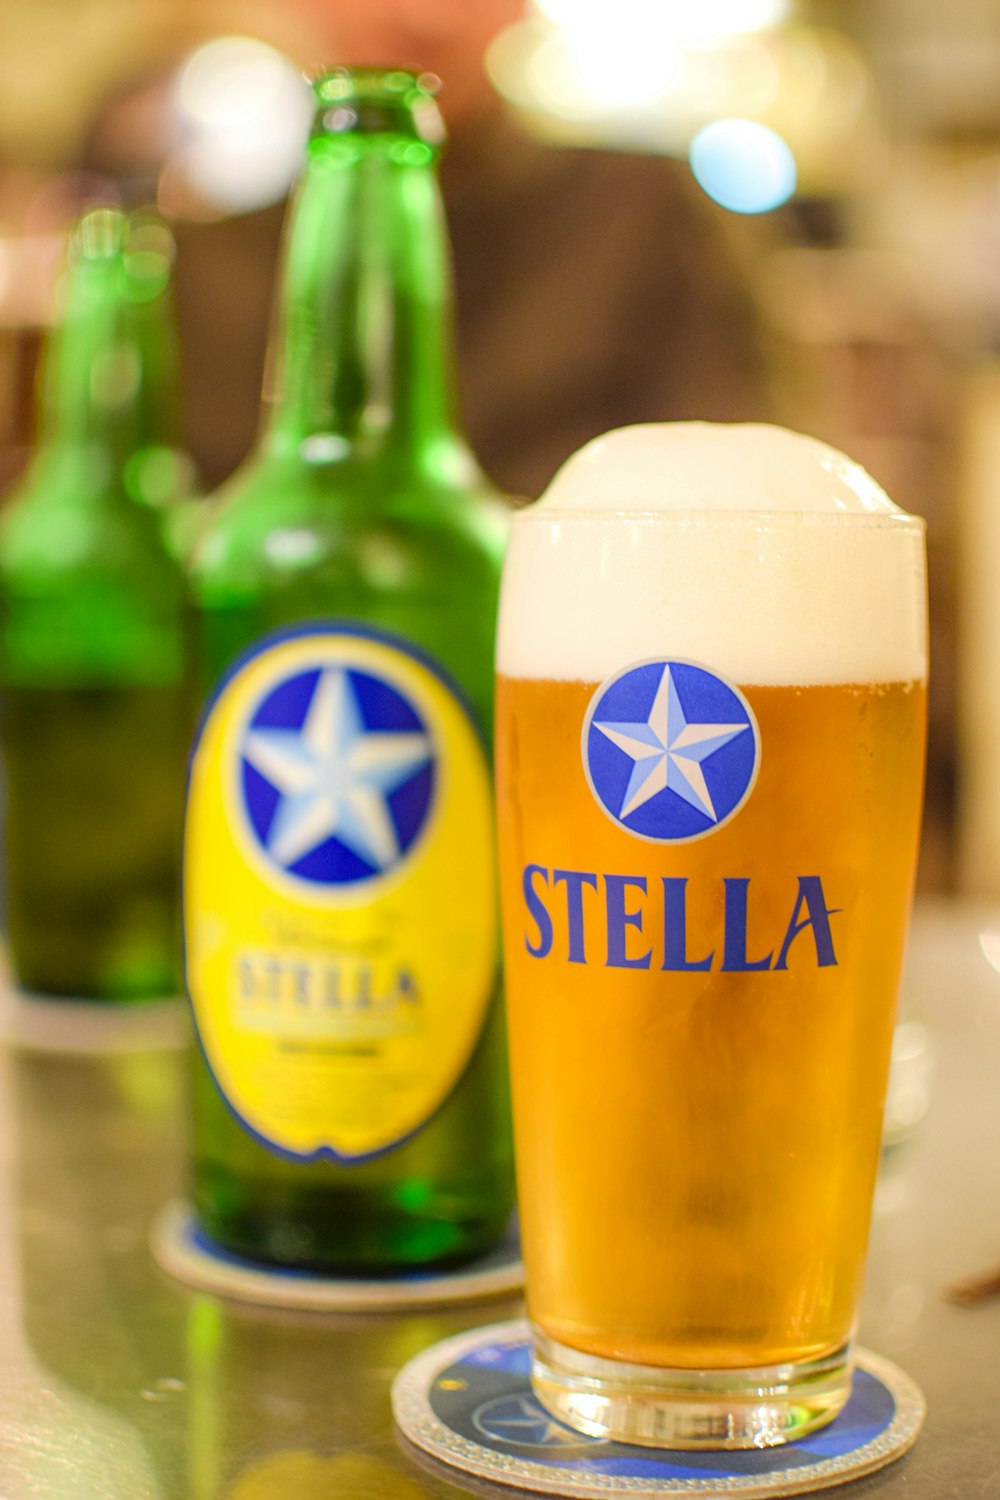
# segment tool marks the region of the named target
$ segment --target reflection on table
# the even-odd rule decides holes
[[[417,1462],[393,1432],[387,1392],[396,1369],[426,1345],[471,1325],[518,1315],[516,1299],[451,1312],[396,1315],[311,1315],[261,1311],[188,1290],[156,1270],[147,1251],[148,1226],[164,1202],[184,1192],[185,1056],[174,1049],[79,1057],[9,1050],[0,1059],[0,1318],[6,1376],[0,1390],[0,1491],[7,1500],[261,1500],[288,1496],[300,1500],[416,1500],[469,1493],[473,1484],[435,1474]],[[904,999],[908,1019],[925,1027],[934,1078],[927,1115],[884,1155],[860,1337],[867,1346],[899,1362],[921,1384],[930,1405],[925,1432],[908,1458],[844,1492],[926,1500],[986,1493],[995,1474],[995,1401],[1000,1388],[1000,1297],[968,1310],[943,1299],[946,1286],[1000,1263],[1000,977],[1000,913],[941,906],[920,911],[912,938]]]

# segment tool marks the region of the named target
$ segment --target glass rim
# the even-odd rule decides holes
[[[821,527],[830,525],[887,530],[926,532],[927,523],[923,517],[902,511],[890,512],[823,510],[756,510],[737,508],[686,508],[652,509],[544,507],[535,502],[510,513],[515,524],[577,525],[597,522],[654,525],[696,525],[713,526],[721,523],[758,529],[807,524]]]

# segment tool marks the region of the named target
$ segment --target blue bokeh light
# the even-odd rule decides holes
[[[795,158],[787,142],[773,130],[755,121],[734,118],[715,121],[697,133],[689,147],[689,161],[697,182],[712,199],[731,211],[744,214],[758,214],[772,210],[789,200],[795,191],[797,179]]]

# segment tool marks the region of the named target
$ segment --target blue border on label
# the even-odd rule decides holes
[[[226,667],[210,692],[199,715],[188,756],[186,784],[190,782],[191,766],[209,717],[218,699],[241,670],[258,655],[283,641],[316,634],[354,635],[396,648],[421,664],[435,676],[460,703],[489,761],[493,752],[477,722],[467,695],[452,675],[423,648],[398,635],[362,621],[337,616],[328,618],[320,617],[290,625],[277,627],[256,638],[252,644],[241,649]]]
[[[187,811],[194,760],[213,709],[232,681],[255,658],[282,642],[317,635],[355,636],[393,648],[423,666],[446,688],[461,708],[486,759],[488,772],[492,767],[491,751],[465,694],[449,673],[421,648],[398,636],[363,622],[339,617],[300,622],[270,630],[239,652],[226,667],[210,693],[199,716],[188,757],[185,780],[185,813],[182,834],[181,861],[182,966],[185,994],[191,1017],[195,1044],[218,1095],[231,1118],[253,1142],[280,1159],[301,1165],[322,1161],[347,1168],[366,1165],[407,1144],[422,1132],[447,1104],[476,1057],[501,995],[499,950],[494,967],[494,986],[485,1010],[483,1024],[461,1072],[434,1110],[407,1134],[374,1151],[357,1155],[343,1155],[324,1145],[309,1153],[296,1153],[259,1134],[235,1108],[215,1074],[203,1044],[188,980],[188,961],[184,912],[184,871],[186,867]]]

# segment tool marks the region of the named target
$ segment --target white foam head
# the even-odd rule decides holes
[[[675,423],[618,429],[586,445],[563,466],[540,501],[516,515],[503,578],[497,669],[509,676],[597,681],[635,661],[664,656],[700,662],[744,685],[911,681],[927,676],[923,523],[900,510],[859,464],[816,440],[772,426]]]
[[[814,438],[768,424],[725,425],[697,422],[646,424],[614,430],[587,443],[562,466],[538,504],[548,509],[591,510],[609,509],[683,510],[698,509],[806,513],[902,514],[868,472],[844,454]]]

